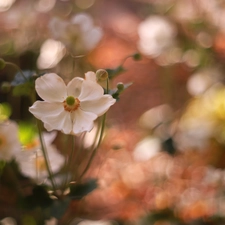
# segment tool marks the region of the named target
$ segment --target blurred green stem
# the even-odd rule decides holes
[[[39,120],[37,118],[38,132],[39,138],[41,145],[42,152],[44,157],[47,169],[49,176],[49,178],[53,188],[53,191],[56,192],[56,187],[54,183],[52,174],[51,169],[49,163],[49,161],[45,146],[41,132],[41,125]]]

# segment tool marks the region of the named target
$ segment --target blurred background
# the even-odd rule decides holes
[[[225,93],[225,66],[225,1],[221,0],[68,0],[0,0],[0,57],[19,66],[27,74],[41,74],[47,72],[56,72],[67,82],[75,76],[83,76],[88,71],[94,71],[105,68],[115,74],[111,80],[111,89],[119,82],[126,84],[132,82],[131,86],[124,91],[115,105],[111,107],[107,115],[107,131],[96,161],[85,177],[98,177],[100,186],[80,203],[80,216],[92,220],[106,220],[108,224],[195,224],[224,224],[225,214]],[[0,73],[0,103],[9,103],[12,109],[11,119],[17,121],[30,119],[28,108],[31,104],[24,86],[24,96],[16,96],[8,86],[16,86],[14,77],[17,72],[15,68],[6,66]],[[14,204],[13,197],[6,199],[0,196],[0,203],[10,206]],[[78,203],[73,203],[64,218],[76,212]],[[10,210],[2,210],[1,217],[9,216]],[[16,209],[10,215],[16,217]]]

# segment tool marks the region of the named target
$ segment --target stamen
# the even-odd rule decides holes
[[[66,111],[71,112],[75,111],[80,105],[80,102],[78,98],[74,98],[73,96],[68,96],[64,102],[63,101],[64,108]]]

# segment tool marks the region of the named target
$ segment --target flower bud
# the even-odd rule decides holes
[[[132,56],[135,61],[141,60],[141,55],[138,53],[134,53],[136,54],[132,54],[134,55]]]
[[[8,82],[3,82],[1,85],[1,91],[5,93],[8,93],[9,92],[11,88],[11,84]]]
[[[107,71],[103,69],[100,69],[96,71],[96,75],[97,81],[104,81],[108,79],[108,72]]]
[[[117,88],[119,92],[122,92],[124,89],[124,84],[122,82],[118,82],[120,83],[117,83]]]
[[[0,70],[4,69],[6,65],[6,63],[1,57],[0,59]]]

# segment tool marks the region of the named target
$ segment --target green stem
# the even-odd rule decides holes
[[[25,76],[22,70],[15,64],[10,62],[6,62],[6,65],[10,65],[17,69],[20,73],[24,79],[25,81],[29,81],[28,80]]]
[[[74,152],[75,144],[74,137],[75,136],[71,135],[72,140],[72,144],[70,153],[69,158],[67,164],[66,170],[67,174],[64,185],[63,186],[63,190],[64,190],[66,189],[69,178],[69,171],[71,167],[72,160],[74,157]]]
[[[102,121],[100,136],[98,141],[97,145],[92,152],[92,153],[88,162],[82,174],[80,175],[79,180],[83,179],[82,178],[88,170],[89,169],[94,158],[101,143],[103,137],[105,125],[106,116],[106,112],[103,116]],[[109,86],[109,79],[107,79],[107,85],[106,94],[108,94]],[[98,131],[97,134],[95,135],[98,135]]]
[[[78,164],[80,153],[82,152],[83,148],[82,144],[81,143],[83,142],[85,135],[85,134],[80,137],[80,141],[78,149],[76,153],[76,157],[75,158],[74,163],[76,167],[75,172],[74,170],[74,175],[72,177],[73,182],[75,180],[76,180],[78,173],[79,166]]]
[[[40,122],[41,121],[37,120],[38,130],[39,139],[41,144],[41,147],[44,158],[46,165],[49,176],[49,178],[53,188],[53,191],[56,192],[56,188],[55,183],[54,183],[52,174],[51,169],[49,163],[48,155],[47,154],[44,144],[43,138],[41,133]]]
[[[101,143],[103,137],[105,124],[106,114],[106,112],[103,116],[102,122],[101,131],[97,146],[93,149],[95,150],[93,150],[87,165],[86,166],[82,174],[80,175],[79,180],[83,179],[82,178],[88,170],[89,169],[94,158]]]

